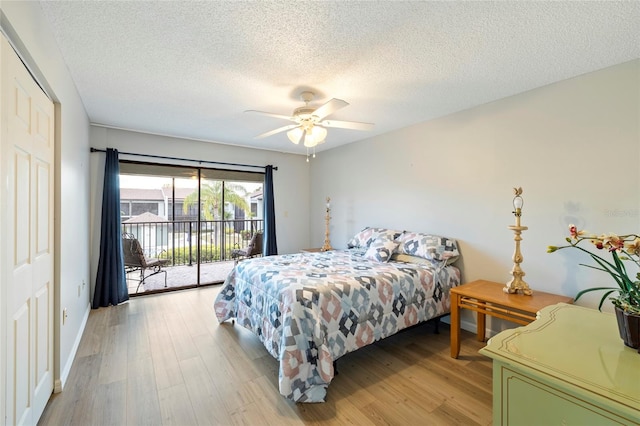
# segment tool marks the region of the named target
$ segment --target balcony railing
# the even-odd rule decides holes
[[[203,263],[231,260],[231,249],[245,247],[254,232],[263,230],[263,219],[250,219],[248,220],[177,221],[121,223],[122,232],[133,234],[139,241],[147,258],[167,258],[172,260],[172,265],[192,265],[198,262]]]

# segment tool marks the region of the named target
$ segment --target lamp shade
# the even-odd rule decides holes
[[[310,148],[315,146],[325,140],[328,131],[324,128],[319,126],[311,126],[311,128],[306,130],[306,134],[304,134],[304,146]],[[305,131],[302,127],[297,127],[293,129],[288,131],[287,134],[289,140],[295,144],[299,143]]]
[[[327,132],[325,128],[317,126],[313,126],[310,131],[308,131],[305,137],[304,146],[309,148],[313,147],[322,142],[326,138]]]
[[[289,140],[295,144],[299,143],[303,133],[303,129],[301,127],[297,127],[287,132],[287,137],[288,135]]]

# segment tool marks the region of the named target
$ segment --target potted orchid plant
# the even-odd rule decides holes
[[[614,234],[592,235],[587,235],[586,231],[580,230],[573,224],[569,227],[569,235],[566,239],[567,245],[559,246],[549,246],[547,251],[550,253],[569,248],[580,250],[592,258],[596,265],[579,264],[582,266],[608,273],[617,286],[601,286],[581,290],[575,297],[576,301],[586,293],[598,291],[604,292],[597,309],[601,309],[607,297],[614,304],[621,336],[627,345],[636,348],[640,347],[640,236],[635,234],[619,235]],[[580,246],[585,241],[589,241],[596,248],[595,252]],[[609,261],[596,252],[603,251],[609,253],[611,257]],[[631,321],[630,328],[627,322]]]

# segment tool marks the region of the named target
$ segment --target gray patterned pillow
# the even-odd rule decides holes
[[[398,246],[399,243],[393,239],[393,234],[382,234],[372,241],[365,253],[364,257],[368,259],[380,262],[388,262]]]
[[[434,261],[444,261],[448,264],[455,262],[458,258],[460,254],[458,250],[456,241],[445,237],[419,233],[405,232],[398,239],[399,243],[398,252],[404,254],[420,257]]]
[[[347,243],[347,247],[350,248],[360,247],[361,248],[368,248],[372,242],[377,238],[383,235],[388,235],[392,240],[395,239],[402,234],[402,231],[392,230],[384,228],[376,228],[366,227],[359,232]]]

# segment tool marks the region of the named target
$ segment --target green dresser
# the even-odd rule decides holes
[[[491,338],[481,353],[493,359],[493,423],[497,425],[640,425],[640,354],[635,350],[625,346],[619,336],[615,315],[574,305],[559,303],[542,309],[538,314],[538,319],[527,326],[504,331]]]

